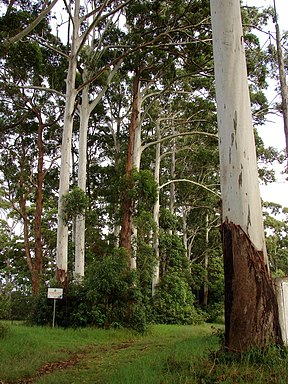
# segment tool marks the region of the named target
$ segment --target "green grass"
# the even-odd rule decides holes
[[[190,326],[162,325],[153,326],[143,337],[124,329],[106,331],[97,329],[66,330],[58,328],[54,329],[43,327],[29,327],[19,324],[9,325],[10,331],[0,341],[0,384],[27,382],[37,384],[141,384],[184,384],[251,383],[255,384],[272,383],[283,384],[288,382],[288,358],[285,352],[273,347],[265,354],[258,351],[251,351],[240,357],[226,354],[216,353],[219,349],[219,339],[209,325]]]

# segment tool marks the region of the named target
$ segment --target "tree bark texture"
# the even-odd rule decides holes
[[[31,275],[32,289],[32,294],[35,295],[39,292],[41,284],[42,276],[42,245],[40,254],[36,252],[36,245],[38,232],[36,226],[34,230],[35,240],[35,253],[34,258],[31,252],[30,233],[30,223],[27,206],[28,197],[25,191],[25,178],[24,171],[26,158],[25,160],[26,153],[24,143],[22,143],[22,150],[20,160],[20,170],[21,168],[19,187],[20,185],[19,204],[20,209],[19,212],[23,220],[24,242],[25,252],[27,264]],[[37,214],[39,199],[38,190],[36,190],[36,210],[35,215]],[[38,159],[39,162],[39,156]]]
[[[156,292],[156,288],[159,283],[160,279],[160,262],[159,239],[159,224],[160,202],[160,193],[159,189],[160,177],[161,152],[161,142],[157,142],[155,150],[155,163],[154,176],[154,180],[157,186],[157,196],[154,204],[153,213],[153,218],[155,225],[155,229],[153,239],[153,246],[156,260],[153,268],[152,281],[152,297],[154,297]],[[156,137],[158,141],[160,138],[160,119],[157,119],[156,126]]]
[[[87,137],[90,113],[89,108],[89,87],[88,85],[83,88],[82,93],[82,103],[80,107],[80,122],[79,145],[79,153],[78,176],[78,187],[84,192],[86,192],[86,186],[87,152]],[[75,257],[74,276],[76,280],[80,281],[84,278],[85,260],[85,212],[84,212],[76,216],[75,227]],[[83,79],[85,82],[87,76],[84,76],[86,72],[84,69]]]
[[[58,216],[56,262],[56,279],[63,287],[67,286],[68,273],[68,226],[63,219],[64,205],[63,196],[69,192],[70,177],[71,155],[72,134],[73,126],[73,113],[75,104],[76,94],[75,84],[77,61],[77,52],[79,45],[79,31],[80,25],[79,12],[80,4],[79,0],[75,0],[75,5],[73,23],[73,31],[71,49],[69,60],[66,82],[66,96],[62,142],[61,149],[61,162],[59,188],[58,209]]]
[[[251,347],[265,348],[269,343],[282,343],[279,323],[278,306],[269,271],[269,266],[266,250],[259,185],[255,143],[254,139],[250,99],[247,74],[240,6],[240,0],[210,0],[212,25],[218,126],[219,130],[220,177],[221,183],[222,207],[222,239],[224,259],[225,289],[225,348],[230,351],[244,351]]]
[[[263,252],[256,250],[250,240],[241,227],[231,223],[226,222],[222,224],[222,232],[225,278],[225,338],[224,347],[230,351],[244,351],[252,347],[264,348],[270,344],[282,344],[281,331],[279,324],[278,308],[272,280],[264,260]]]
[[[34,217],[35,223],[34,222],[35,240],[35,247],[34,245],[35,253],[35,261],[34,265],[39,282],[35,293],[38,293],[43,273],[43,262],[42,239],[42,223],[43,201],[43,193],[44,171],[43,169],[44,165],[44,154],[43,133],[44,125],[40,116],[39,115],[38,137],[37,141],[38,151],[37,177],[36,200],[36,205]]]
[[[131,241],[133,226],[133,222],[134,202],[131,196],[130,192],[132,185],[133,159],[134,155],[135,133],[139,123],[140,111],[139,107],[140,89],[140,69],[137,69],[134,77],[133,84],[132,110],[129,131],[128,152],[127,156],[126,169],[126,181],[127,185],[125,194],[124,194],[122,203],[123,217],[121,230],[120,237],[120,247],[127,249],[128,259],[128,267],[131,268]]]

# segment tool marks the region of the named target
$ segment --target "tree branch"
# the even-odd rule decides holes
[[[120,10],[132,0],[127,0],[127,1],[117,7],[111,11],[101,17],[102,16],[100,16],[106,4],[106,2],[103,4],[99,12],[99,17],[96,17],[91,24],[87,29],[81,36],[81,41],[77,50],[76,55],[79,54],[79,53],[88,37],[90,33],[97,23],[116,13],[116,12]]]
[[[9,39],[8,39],[7,43],[10,44],[17,42],[30,33],[46,16],[51,10],[57,2],[59,0],[53,0],[47,8],[42,10],[38,17],[33,21],[23,30],[16,35]]]
[[[30,85],[32,86],[15,86],[16,88],[23,89],[39,90],[41,91],[53,93],[59,96],[64,98],[66,97],[65,94],[62,93],[54,89],[49,88],[45,87],[38,86],[34,86]]]
[[[102,89],[97,96],[91,103],[89,107],[90,114],[102,98],[103,96],[107,90],[116,72],[117,72],[121,65],[123,61],[124,60],[119,60],[118,64],[117,62],[116,64],[109,74],[106,82]]]
[[[203,135],[216,138],[218,139],[218,137],[216,134],[212,134],[207,132],[197,131],[192,131],[194,132],[189,132],[177,133],[161,138],[161,139],[150,142],[147,143],[142,146],[142,150],[144,150],[153,145],[164,142],[164,141],[169,140],[182,136],[189,136],[195,134]],[[202,122],[206,120],[197,120],[197,122],[201,121]]]
[[[159,186],[159,190],[160,190],[166,186],[172,184],[172,183],[181,182],[187,182],[198,186],[205,189],[206,190],[210,192],[218,197],[221,197],[221,194],[217,192],[214,191],[208,187],[204,185],[188,179],[174,179],[176,180],[171,180]]]

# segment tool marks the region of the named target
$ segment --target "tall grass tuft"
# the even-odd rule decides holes
[[[9,326],[7,324],[3,323],[0,322],[0,339],[2,339],[6,338],[9,332]]]

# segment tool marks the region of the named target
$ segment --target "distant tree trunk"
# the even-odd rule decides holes
[[[35,243],[34,249],[35,251],[35,257],[34,268],[38,277],[38,282],[33,289],[35,293],[39,292],[41,281],[42,283],[43,267],[43,260],[42,237],[42,223],[43,201],[43,192],[44,172],[43,168],[44,160],[44,156],[43,133],[44,125],[42,121],[41,116],[39,116],[38,136],[37,141],[38,153],[37,176],[36,198],[35,207],[34,221]]]
[[[185,254],[188,259],[188,243],[187,226],[187,207],[183,206],[182,209],[182,222],[183,240],[183,245],[185,250]]]
[[[56,277],[58,282],[65,287],[67,285],[68,273],[68,228],[67,224],[63,219],[64,205],[63,196],[69,192],[70,173],[71,153],[72,132],[73,126],[73,117],[76,95],[75,85],[77,61],[77,52],[79,45],[79,35],[80,21],[79,17],[80,5],[80,1],[76,0],[75,4],[73,22],[73,32],[71,50],[69,57],[69,61],[66,82],[66,95],[64,119],[61,153],[61,162],[59,186],[58,211],[57,244],[56,265]]]
[[[82,91],[82,97],[80,109],[80,122],[79,145],[79,153],[78,176],[78,186],[85,194],[86,190],[86,186],[87,150],[87,133],[90,115],[89,110],[89,85],[86,85]],[[76,216],[75,231],[75,261],[74,272],[76,280],[80,281],[84,278],[85,256],[85,212],[84,212]],[[83,81],[85,81],[87,77],[83,76]]]
[[[288,172],[288,93],[286,80],[286,76],[284,62],[283,54],[281,44],[281,36],[279,27],[275,0],[274,1],[275,22],[276,36],[277,54],[279,71],[279,75],[280,85],[281,91],[282,105],[281,111],[283,115],[284,131],[286,143],[286,149],[287,163],[286,168]]]
[[[24,172],[25,172],[26,152],[24,143],[22,143],[22,149],[20,159],[19,202],[19,213],[21,216],[23,221],[24,239],[24,246],[26,259],[31,277],[32,287],[32,294],[35,295],[39,293],[42,279],[42,254],[41,231],[41,226],[39,229],[39,220],[41,224],[42,202],[41,196],[42,194],[42,190],[38,190],[39,184],[39,176],[37,180],[36,195],[36,209],[34,218],[36,219],[34,229],[35,242],[34,251],[35,251],[34,258],[31,252],[30,233],[30,222],[28,214],[27,202],[28,198],[26,191],[25,182],[26,182]],[[39,134],[42,134],[43,125],[39,123],[38,130],[38,147],[39,145]],[[38,155],[38,167],[41,165],[40,152]],[[40,246],[40,250],[36,248]],[[41,173],[40,175],[40,181],[41,179]],[[40,212],[40,217],[38,216]],[[40,207],[41,213],[39,210]]]
[[[160,179],[160,172],[161,150],[161,144],[159,141],[156,145],[155,161],[154,178],[155,182],[157,186],[157,196],[154,205],[153,213],[153,217],[155,225],[155,229],[153,241],[153,245],[156,261],[153,269],[152,282],[152,298],[155,295],[156,287],[159,283],[160,279],[160,264],[159,241],[159,222],[160,200],[160,193],[159,189]],[[156,139],[159,140],[160,138],[160,119],[158,119],[156,123]]]
[[[172,146],[171,163],[171,180],[174,180],[176,177],[176,142],[175,137],[172,142]],[[170,210],[171,214],[174,214],[175,210],[176,192],[176,188],[175,183],[171,183],[170,186]],[[175,134],[175,130],[173,128],[173,134]]]
[[[204,281],[203,294],[203,303],[206,308],[208,304],[208,296],[209,292],[208,281],[208,276],[209,256],[209,230],[210,232],[209,223],[209,216],[207,212],[206,217],[206,229],[205,238],[206,248],[204,261],[205,275],[206,280]]]
[[[225,348],[230,351],[244,351],[251,347],[265,347],[270,343],[282,343],[277,303],[267,261],[258,179],[258,175],[252,121],[241,18],[239,0],[210,0],[211,8],[216,87],[217,113],[219,132],[220,171],[222,199],[223,204],[222,209],[223,220],[222,225],[222,239],[224,259],[225,287]]]
[[[139,103],[140,95],[140,69],[138,68],[135,73],[133,82],[132,99],[132,108],[131,119],[129,128],[129,132],[128,151],[126,165],[126,191],[123,197],[122,205],[123,215],[121,231],[120,236],[120,247],[127,249],[128,263],[128,268],[131,269],[131,240],[132,236],[133,224],[134,201],[129,192],[132,187],[132,179],[133,163],[135,140],[135,133],[139,124],[140,114],[140,107]]]
[[[92,102],[89,101],[89,83],[82,90],[81,105],[79,106],[80,116],[79,154],[78,175],[78,187],[86,194],[87,172],[87,137],[90,115],[102,99],[110,84],[114,76],[117,72],[121,65],[123,59],[120,59],[111,70],[104,85]],[[83,280],[85,267],[85,212],[84,212],[76,216],[75,227],[75,262],[74,273],[76,280],[80,281]],[[82,76],[83,83],[87,82],[89,78],[89,74],[87,68],[84,68]]]

